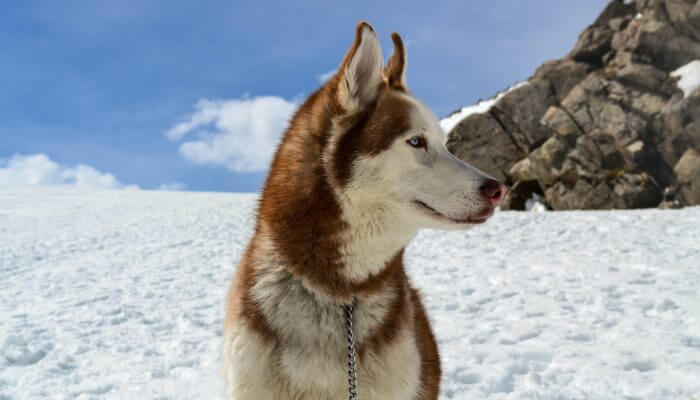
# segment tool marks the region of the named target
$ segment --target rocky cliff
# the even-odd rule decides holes
[[[591,209],[669,207],[700,204],[700,89],[697,82],[700,78],[700,0],[612,0],[590,27],[582,32],[573,50],[562,59],[544,63],[525,84],[518,85],[499,97],[486,112],[473,113],[460,120],[448,133],[448,148],[459,157],[509,184],[511,189],[503,208],[523,209],[527,199],[538,193],[552,209]]]

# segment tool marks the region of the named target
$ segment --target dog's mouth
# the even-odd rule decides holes
[[[449,217],[441,213],[420,200],[413,200],[413,203],[419,208],[427,214],[435,218],[457,224],[481,224],[487,221],[489,217],[493,215],[494,209],[487,207],[475,214],[463,219],[457,219]]]

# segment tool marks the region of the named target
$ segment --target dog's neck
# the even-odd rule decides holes
[[[302,232],[287,231],[278,224],[263,223],[264,229],[259,229],[261,236],[272,238],[273,245],[278,245],[272,252],[291,273],[293,277],[300,280],[306,288],[325,301],[347,304],[366,295],[373,295],[383,290],[393,281],[397,274],[403,274],[403,249],[416,233],[409,226],[385,220],[381,214],[382,207],[367,205],[361,216],[343,211],[341,219],[332,224],[324,224],[315,219],[313,212],[307,220],[298,220],[297,224]],[[306,227],[317,227],[309,236]],[[351,215],[352,223],[345,219]],[[343,226],[341,230],[335,229],[338,225]],[[296,246],[290,252],[289,245]]]
[[[307,286],[337,301],[348,301],[357,296],[378,290],[399,270],[404,271],[401,260],[402,249],[416,232],[398,223],[391,207],[366,199],[359,203],[343,196],[329,179],[329,174],[323,160],[333,123],[344,111],[332,100],[335,95],[331,87],[327,86],[314,93],[301,107],[293,119],[272,164],[264,186],[260,203],[256,233],[272,240],[277,255],[295,277],[303,280]]]
[[[381,201],[375,200],[355,201],[341,200],[343,212],[343,217],[347,224],[346,230],[341,236],[343,240],[340,245],[344,266],[341,271],[344,277],[353,282],[362,282],[379,274],[390,260],[409,243],[418,230],[396,213],[394,205]]]

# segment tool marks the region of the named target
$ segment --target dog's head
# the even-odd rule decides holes
[[[357,26],[355,40],[334,77],[326,84],[331,86],[342,111],[333,121],[324,157],[326,173],[347,212],[379,207],[391,211],[391,218],[412,223],[415,227],[464,228],[484,222],[501,202],[506,190],[503,184],[453,156],[445,147],[445,136],[434,114],[408,91],[406,80],[406,50],[399,35],[393,32],[394,52],[384,68],[379,41],[372,27],[364,21]]]

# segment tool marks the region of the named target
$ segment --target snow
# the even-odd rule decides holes
[[[700,87],[700,60],[694,60],[670,73],[672,77],[679,77],[677,85],[684,93],[684,97],[688,97],[695,90]]]
[[[482,100],[474,105],[463,107],[459,110],[440,120],[439,123],[445,133],[449,133],[457,124],[467,117],[473,114],[488,112],[492,106],[507,93],[528,83],[526,80],[517,84],[499,93],[495,96],[487,100]]]
[[[532,193],[531,197],[525,201],[525,210],[529,211],[538,212],[542,212],[547,211],[547,208],[544,197],[536,193]]]
[[[485,226],[462,232],[423,231],[407,250],[406,259],[409,275],[422,292],[440,344],[444,375],[442,399],[700,399],[700,214],[698,207],[679,210],[646,210],[603,212],[500,212]],[[0,193],[0,399],[221,399],[222,384],[218,374],[224,294],[252,228],[255,195],[140,191],[86,191],[62,189],[25,189]]]

